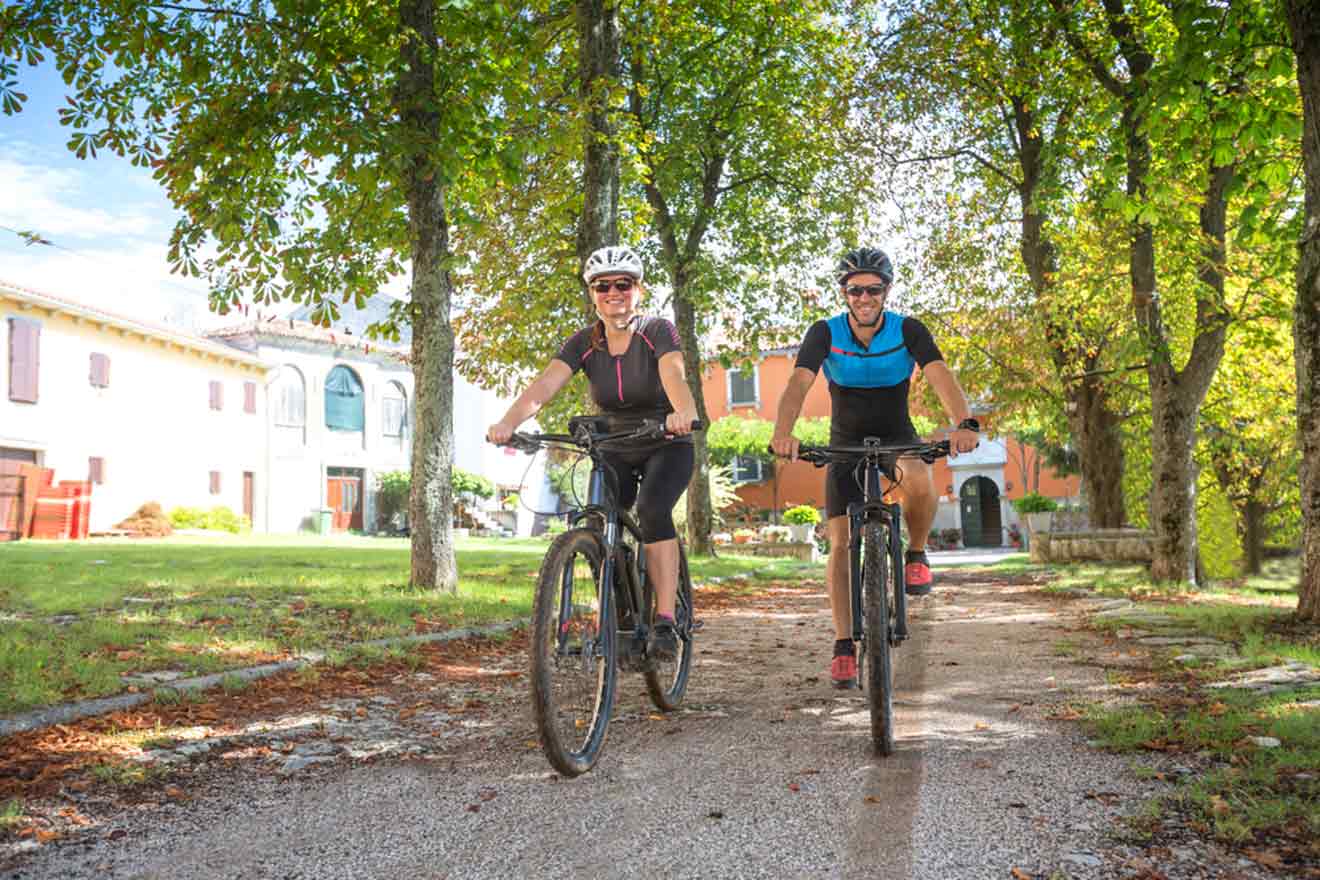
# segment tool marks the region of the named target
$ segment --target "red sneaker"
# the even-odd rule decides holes
[[[834,687],[838,689],[849,689],[857,687],[857,665],[855,657],[850,655],[834,656],[830,667],[830,676]]]
[[[928,561],[924,552],[911,553],[906,554],[906,562],[904,571],[905,581],[905,591],[907,595],[916,596],[926,595],[930,593],[933,585],[933,576],[929,567]]]

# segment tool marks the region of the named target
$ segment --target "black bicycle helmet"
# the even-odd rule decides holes
[[[881,250],[876,248],[860,247],[846,253],[836,266],[836,275],[839,283],[844,284],[851,275],[863,273],[873,273],[881,277],[886,284],[892,282],[894,275],[893,266],[887,254]]]

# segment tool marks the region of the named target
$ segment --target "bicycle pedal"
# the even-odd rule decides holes
[[[691,624],[688,631],[694,633],[701,630],[705,625],[705,621],[701,619],[694,619]]]

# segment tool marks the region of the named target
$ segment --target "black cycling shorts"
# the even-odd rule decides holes
[[[831,463],[827,466],[826,483],[826,519],[846,515],[849,503],[862,502],[864,496],[862,482],[865,477],[865,468],[859,469],[855,463]],[[847,446],[862,446],[866,438],[831,435],[830,445]],[[914,434],[906,436],[881,438],[882,444],[914,444],[923,442],[920,438]]]
[[[620,508],[626,510],[636,503],[638,524],[645,544],[677,538],[672,512],[676,502],[688,485],[694,468],[694,444],[679,441],[653,444],[634,450],[612,450],[603,454],[604,460],[617,479],[615,484]]]

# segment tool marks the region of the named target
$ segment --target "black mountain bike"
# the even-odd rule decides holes
[[[608,433],[604,418],[576,417],[569,421],[569,434],[515,433],[509,444],[530,453],[550,446],[587,454],[593,461],[586,505],[569,513],[570,529],[553,540],[540,569],[534,601],[531,670],[534,710],[542,747],[552,766],[570,778],[590,770],[601,753],[612,711],[618,669],[642,671],[652,703],[662,711],[674,710],[682,702],[691,669],[694,632],[700,627],[693,619],[691,582],[681,541],[675,625],[679,641],[675,658],[663,661],[648,655],[647,643],[655,607],[655,594],[647,572],[640,531],[630,515],[617,506],[618,493],[601,455],[620,442],[664,438],[663,424],[649,421],[635,431]]]
[[[848,505],[852,640],[860,645],[857,674],[867,690],[874,749],[880,755],[889,755],[894,750],[892,649],[908,638],[900,504],[885,502],[880,480],[882,475],[896,487],[902,483],[901,457],[911,456],[928,463],[949,454],[949,441],[901,445],[883,445],[874,438],[867,438],[862,446],[801,446],[798,457],[821,467],[831,463],[852,464],[863,491],[863,501]]]

